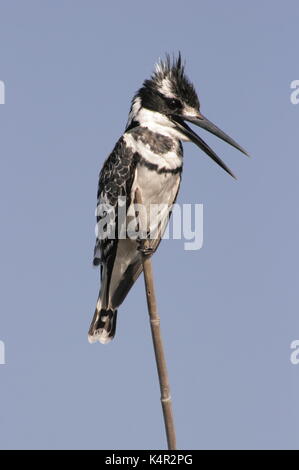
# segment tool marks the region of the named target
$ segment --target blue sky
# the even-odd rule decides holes
[[[1,299],[0,340],[5,343],[6,365],[0,365],[0,447],[6,449],[22,448],[143,449],[165,448],[164,430],[142,278],[140,279],[120,309],[116,340],[107,346],[87,343],[87,331],[96,301],[99,273],[91,267],[94,237],[97,178],[101,165],[125,127],[131,97],[151,72],[159,56],[180,50],[186,61],[187,71],[199,94],[202,112],[251,152],[250,160],[213,136],[200,133],[239,177],[235,182],[192,144],[184,145],[184,175],[178,202],[204,204],[204,244],[200,251],[184,251],[184,240],[164,240],[153,260],[162,329],[168,361],[179,447],[187,449],[242,448],[299,448],[298,419],[299,365],[290,364],[291,342],[299,338],[298,301],[298,131],[299,105],[290,104],[291,82],[298,79],[298,2],[198,1],[109,2],[68,0],[58,2],[3,0],[0,9],[0,80],[5,83],[5,104],[0,106]]]

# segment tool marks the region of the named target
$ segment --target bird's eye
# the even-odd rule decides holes
[[[177,99],[172,98],[168,100],[168,104],[169,108],[174,109],[178,109],[182,107],[181,102]]]

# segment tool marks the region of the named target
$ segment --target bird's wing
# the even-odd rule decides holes
[[[120,203],[124,204],[127,209],[131,203],[131,189],[135,174],[136,162],[135,153],[126,144],[122,136],[105,162],[99,176],[99,180],[97,198],[97,235],[93,263],[95,266],[108,263],[115,257],[118,241],[118,211]]]

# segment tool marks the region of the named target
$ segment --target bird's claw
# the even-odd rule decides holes
[[[153,254],[154,251],[153,248],[149,247],[145,247],[139,246],[138,249],[138,251],[144,255],[144,256],[148,256],[152,254]]]
[[[137,242],[138,242],[138,246],[137,249],[141,254],[145,256],[149,256],[149,255],[153,254],[154,250],[152,247],[148,246],[147,242],[149,241],[145,240],[138,239]]]

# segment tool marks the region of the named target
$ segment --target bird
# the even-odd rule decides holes
[[[166,208],[160,218],[159,228],[148,242],[147,254],[151,256],[158,247],[171,214],[171,210],[176,200],[181,181],[183,164],[183,149],[182,142],[193,142],[230,175],[235,178],[234,174],[209,146],[205,142],[187,123],[195,125],[217,136],[246,155],[247,151],[203,115],[201,111],[200,102],[194,86],[186,74],[185,65],[179,52],[177,56],[166,54],[165,59],[159,59],[151,76],[143,82],[141,87],[133,97],[125,130],[100,170],[97,197],[97,224],[98,230],[94,252],[93,265],[100,266],[101,278],[101,285],[94,315],[88,333],[88,339],[91,344],[97,341],[103,344],[110,342],[115,336],[118,309],[142,271],[142,267],[140,239],[127,236],[119,236],[120,219],[119,211],[124,208],[125,219],[126,223],[133,220],[137,223],[137,215],[134,208],[136,189],[140,190],[147,215],[152,204],[161,204]],[[145,225],[145,237],[152,227]],[[153,220],[153,226],[158,224]]]

